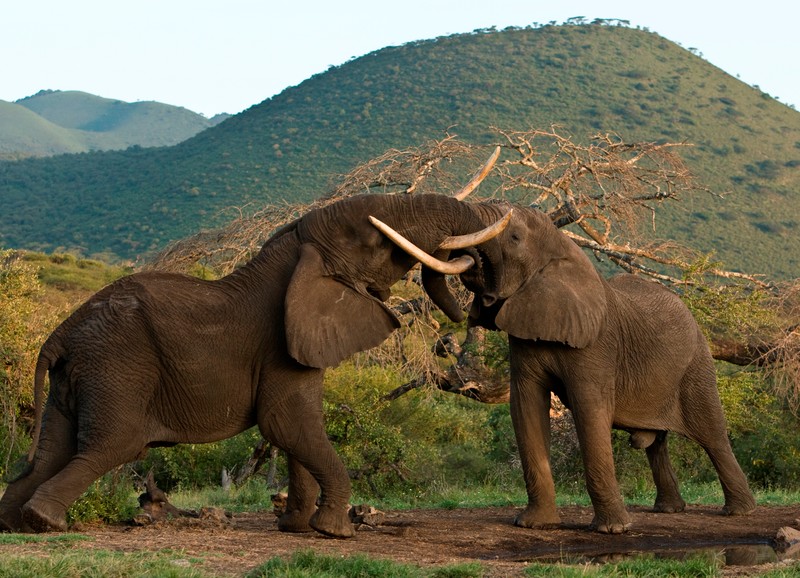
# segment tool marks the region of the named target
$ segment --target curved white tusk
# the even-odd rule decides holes
[[[370,222],[379,230],[398,246],[425,266],[440,273],[450,275],[457,275],[464,272],[474,265],[474,259],[468,255],[463,255],[455,259],[446,262],[434,257],[418,247],[389,226],[373,216],[369,216]]]
[[[439,245],[439,249],[459,249],[476,246],[487,241],[492,239],[501,233],[507,226],[513,213],[513,209],[509,209],[507,213],[500,219],[496,222],[488,227],[474,233],[457,236],[448,237]]]
[[[454,194],[453,197],[460,201],[465,199],[470,193],[474,191],[485,178],[491,170],[499,157],[502,148],[498,145],[492,154],[484,165],[461,190]]]

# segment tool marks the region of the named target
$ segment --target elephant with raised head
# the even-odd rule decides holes
[[[139,459],[151,447],[219,441],[257,425],[265,438],[287,453],[290,476],[286,514],[278,521],[284,531],[318,531],[334,537],[349,537],[354,533],[345,509],[351,492],[348,474],[327,438],[322,415],[323,370],[358,351],[379,345],[400,323],[384,303],[392,286],[417,262],[370,225],[369,214],[386,221],[431,254],[444,242],[460,244],[453,236],[476,233],[484,227],[473,210],[450,196],[432,195],[359,195],[310,212],[278,231],[249,263],[222,279],[210,281],[164,272],[137,273],[114,282],[91,297],[53,332],[41,349],[35,373],[36,425],[27,470],[8,486],[0,502],[0,527],[10,531],[65,530],[67,509],[93,481],[116,466]],[[424,275],[426,287],[434,300],[447,293],[443,273],[456,274],[474,263],[468,255],[449,263],[432,259],[427,264],[441,269]],[[465,243],[481,243],[481,254],[495,258],[496,244],[480,236],[468,236]],[[42,382],[49,371],[50,389],[45,405]],[[445,301],[446,312],[458,320],[464,316]]]
[[[515,523],[526,528],[559,524],[549,457],[549,424],[550,395],[553,391],[572,412],[583,457],[587,487],[595,511],[592,528],[605,533],[622,533],[631,525],[616,482],[610,433],[612,428],[630,431],[633,447],[645,448],[657,490],[655,511],[680,512],[685,507],[667,451],[667,431],[683,435],[702,445],[717,471],[725,495],[725,514],[746,514],[756,506],[745,477],[732,452],[716,384],[715,370],[708,345],[694,318],[678,297],[661,285],[627,273],[604,280],[580,248],[539,211],[515,206],[508,227],[494,240],[500,244],[501,261],[475,256],[479,265],[460,274],[464,285],[475,293],[468,323],[509,333],[511,374],[510,407],[529,499],[528,507],[516,517]],[[496,202],[473,205],[486,224],[509,211],[508,206]]]

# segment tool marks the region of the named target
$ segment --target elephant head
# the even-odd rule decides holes
[[[473,323],[499,329],[521,339],[561,342],[576,348],[583,348],[594,342],[603,329],[607,305],[603,283],[595,268],[581,249],[555,226],[545,214],[535,209],[519,207],[514,209],[514,217],[498,239],[501,255],[500,262],[490,262],[491,270],[488,274],[480,269],[463,273],[461,277],[466,287],[476,294],[469,316]],[[489,220],[501,210],[497,205],[483,205],[478,208]]]
[[[454,321],[462,321],[465,315],[447,288],[445,275],[456,275],[472,267],[478,260],[495,261],[500,258],[500,248],[492,239],[502,232],[509,220],[507,215],[500,214],[496,222],[486,227],[476,212],[460,200],[473,191],[491,170],[499,155],[499,146],[483,166],[467,184],[451,198],[443,195],[360,195],[311,212],[280,231],[265,248],[290,232],[294,232],[300,241],[299,258],[286,294],[286,334],[290,355],[304,365],[321,368],[335,365],[351,354],[380,344],[400,323],[383,302],[389,297],[391,286],[419,261],[422,265],[422,285],[435,304]],[[396,231],[414,240],[414,251],[398,250],[396,238],[386,231]],[[468,254],[463,253],[449,262],[443,261],[451,250],[477,246]]]
[[[419,259],[423,265],[423,279],[427,291],[448,316],[457,321],[463,320],[463,314],[444,286],[444,274],[456,275],[474,265],[475,257],[463,254],[448,262],[437,257],[446,254],[450,247],[481,243],[480,252],[498,259],[500,250],[490,239],[500,233],[506,221],[482,231],[483,224],[465,203],[440,195],[387,196],[382,195],[363,195],[306,215],[296,225],[300,242],[299,257],[286,293],[286,333],[290,355],[302,364],[313,367],[331,367],[353,353],[378,345],[400,324],[396,317],[384,303],[390,294],[390,289]],[[371,220],[378,223],[389,222],[392,228],[413,239],[419,251],[412,255],[398,249],[388,237],[370,224]],[[464,232],[464,236],[452,236],[453,231]]]

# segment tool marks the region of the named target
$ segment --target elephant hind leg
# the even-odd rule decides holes
[[[755,500],[750,490],[745,476],[733,453],[727,434],[727,427],[716,384],[716,376],[710,358],[696,361],[694,365],[695,371],[688,371],[681,386],[681,392],[693,392],[691,396],[684,395],[682,409],[686,431],[686,435],[701,445],[711,460],[717,472],[725,498],[724,513],[731,515],[741,515],[751,512],[756,506]]]
[[[23,515],[23,507],[31,498],[40,486],[59,472],[73,457],[77,450],[77,439],[75,426],[68,418],[53,408],[46,409],[41,437],[34,460],[25,472],[9,484],[0,502],[0,530],[19,532],[24,530]]]
[[[738,463],[726,438],[725,443],[717,446],[703,446],[718,473],[725,498],[725,504],[722,512],[727,515],[744,515],[753,511],[756,506],[755,498],[750,490],[745,476]]]
[[[54,531],[63,531],[67,528],[66,517],[67,510],[86,490],[90,484],[115,467],[136,460],[146,446],[131,429],[119,426],[113,429],[88,428],[81,430],[72,438],[76,440],[76,450],[58,471],[37,488],[30,499],[22,507],[22,517],[25,530],[35,532]]]
[[[686,505],[680,494],[678,482],[668,454],[667,437],[667,432],[663,431],[656,434],[651,444],[646,447],[646,451],[657,493],[654,508],[654,512],[667,513],[675,513],[684,511]]]
[[[107,450],[89,450],[77,454],[55,475],[40,486],[22,508],[22,517],[25,530],[34,532],[63,531],[67,530],[66,513],[68,509],[86,490],[90,484],[115,467],[134,460],[139,452],[115,453],[109,457]],[[108,447],[104,443],[98,447]]]

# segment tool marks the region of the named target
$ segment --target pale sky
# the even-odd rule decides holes
[[[14,101],[44,89],[81,91],[130,102],[153,100],[183,107],[210,117],[220,112],[237,113],[326,69],[387,46],[490,27],[525,26],[537,22],[563,21],[574,16],[623,19],[696,51],[708,61],[746,83],[800,109],[800,3],[783,0],[731,0],[727,2],[703,0],[546,0],[398,0],[390,3],[377,0],[135,0],[22,0],[4,3],[0,13],[0,100]]]

